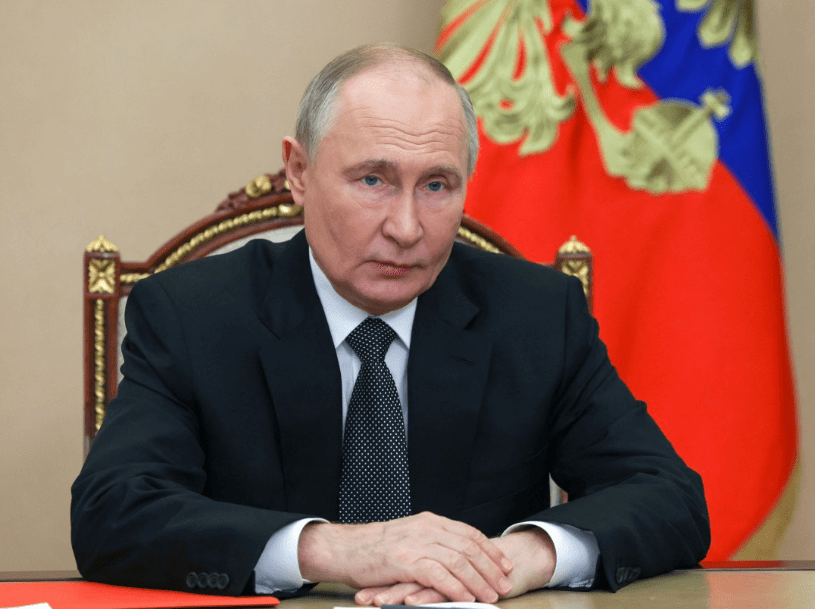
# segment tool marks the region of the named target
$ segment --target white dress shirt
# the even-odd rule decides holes
[[[342,382],[343,429],[353,387],[362,364],[345,339],[369,314],[348,302],[336,292],[309,250],[310,263],[316,289],[325,313],[340,367]],[[508,528],[503,535],[530,526],[537,526],[546,531],[552,539],[556,553],[556,567],[548,586],[589,587],[593,582],[599,550],[594,534],[566,525],[556,525],[537,521],[519,523]],[[301,577],[297,552],[300,533],[307,523],[323,519],[303,519],[281,528],[269,540],[255,568],[255,592],[261,594],[272,594],[279,591],[295,591],[307,582]],[[416,298],[403,308],[380,316],[397,334],[385,356],[385,361],[394,379],[401,403],[407,431],[407,364],[412,327],[417,303]]]

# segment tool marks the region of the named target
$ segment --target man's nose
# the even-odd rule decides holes
[[[385,236],[394,240],[402,247],[409,247],[418,242],[423,233],[419,215],[419,205],[412,191],[403,194],[391,202],[382,229]]]

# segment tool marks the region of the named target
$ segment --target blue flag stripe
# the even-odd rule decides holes
[[[759,209],[773,235],[778,239],[778,229],[773,191],[768,142],[762,103],[761,85],[753,64],[740,69],[734,66],[727,54],[727,44],[707,49],[702,47],[697,36],[697,27],[705,12],[683,12],[676,9],[674,0],[663,0],[661,12],[666,31],[665,43],[655,57],[640,69],[639,76],[661,98],[681,98],[698,104],[701,96],[707,89],[724,88],[731,97],[732,112],[726,119],[713,121],[719,135],[720,159],[730,170]],[[587,11],[587,0],[577,0],[583,9]]]

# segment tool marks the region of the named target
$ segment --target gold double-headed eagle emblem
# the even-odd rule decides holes
[[[612,74],[623,87],[634,89],[643,86],[636,72],[664,46],[665,28],[655,0],[593,0],[583,21],[568,16],[555,24],[548,0],[449,0],[444,9],[444,28],[457,24],[440,42],[439,57],[468,90],[486,135],[502,145],[522,141],[519,149],[521,156],[545,152],[556,142],[560,123],[570,118],[581,101],[596,138],[607,174],[624,179],[630,188],[655,193],[706,190],[719,151],[718,138],[712,120],[722,120],[730,113],[730,96],[724,89],[710,88],[697,100],[667,99],[634,110],[629,131],[620,130],[608,119],[592,82],[592,68],[601,83]],[[728,45],[728,57],[738,69],[757,60],[754,20],[754,0],[674,0],[679,11],[704,12],[697,29],[698,40],[705,47]],[[555,50],[566,67],[573,82],[563,95],[557,92],[553,78],[553,63],[544,38],[559,29],[567,40]]]

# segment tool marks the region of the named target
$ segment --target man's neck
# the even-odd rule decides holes
[[[309,261],[316,289],[327,320],[335,349],[355,327],[371,314],[354,305],[340,295],[333,286],[314,258],[311,248],[309,246]],[[399,309],[378,316],[391,326],[397,334],[399,338],[409,349],[411,332],[417,304],[417,299],[413,299],[410,303]]]

